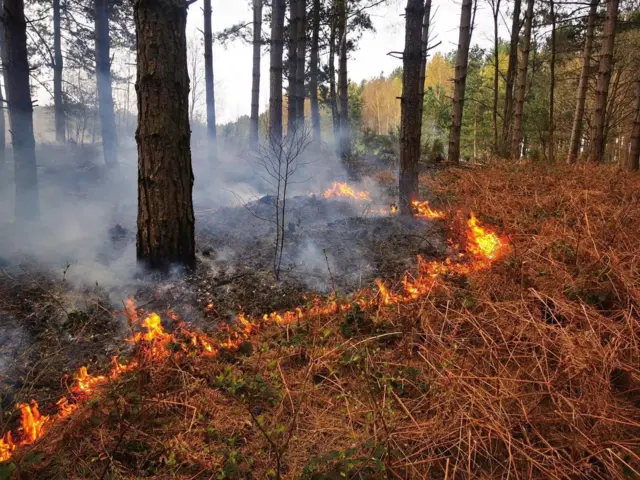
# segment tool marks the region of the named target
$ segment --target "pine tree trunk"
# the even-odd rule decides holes
[[[640,165],[640,73],[636,72],[637,79],[635,83],[636,101],[636,110],[631,135],[629,153],[629,157],[625,165],[627,169],[637,171]]]
[[[509,157],[513,111],[513,102],[514,86],[518,64],[518,49],[520,25],[521,0],[514,0],[513,20],[512,20],[510,49],[506,82],[505,101],[503,115],[503,126],[501,152],[502,156]]]
[[[449,137],[449,143],[448,160],[451,162],[458,162],[460,158],[460,140],[463,114],[468,64],[468,58],[471,35],[471,23],[473,0],[463,0],[461,14],[457,55],[455,74],[453,103],[452,112],[452,122]]]
[[[595,162],[600,162],[604,161],[604,157],[606,142],[605,135],[607,100],[612,71],[612,67],[618,9],[618,0],[608,0],[607,14],[607,18],[604,30],[596,89],[595,104],[595,110],[592,122],[590,161]]]
[[[422,50],[422,56],[420,68],[420,82],[419,86],[420,108],[420,121],[422,126],[423,113],[424,111],[424,92],[428,51],[429,31],[432,0],[425,0],[424,11],[421,36]]]
[[[7,105],[4,101],[5,100],[2,94],[2,90],[0,87],[0,106],[2,107],[0,113],[0,188],[4,185],[6,176],[6,127],[5,112]],[[7,80],[6,57],[5,40],[4,23],[0,20],[0,58],[3,75],[3,80],[5,91],[6,92],[8,85]],[[2,14],[4,10],[4,4],[3,0],[0,0],[0,14]]]
[[[109,24],[109,5],[107,0],[94,0],[95,12],[95,48],[98,100],[103,148],[105,162],[108,167],[113,167],[117,165],[117,138],[112,90]]]
[[[336,51],[337,28],[336,13],[336,4],[341,0],[332,0],[330,36],[329,41],[329,59],[328,63],[329,73],[329,91],[333,130],[334,136],[334,140],[337,151],[339,148],[339,134],[340,130],[339,125],[340,123],[337,102],[335,61]]]
[[[401,101],[400,165],[399,186],[399,192],[400,214],[409,215],[413,214],[412,203],[419,199],[418,179],[421,144],[421,131],[420,82],[423,75],[421,71],[424,47],[422,34],[425,11],[423,0],[407,0],[406,12],[405,43],[403,55],[403,85]]]
[[[306,0],[298,0],[297,31],[296,60],[296,123],[300,126],[304,124],[304,103],[306,95],[305,92],[305,77],[306,55]]]
[[[347,0],[339,0],[338,4],[337,19],[338,23],[337,30],[339,57],[338,84],[339,104],[340,108],[339,117],[340,121],[339,126],[339,135],[340,155],[344,163],[351,155],[350,128],[348,109],[348,83],[347,60]]]
[[[555,157],[555,97],[555,82],[556,78],[555,74],[556,62],[556,27],[555,4],[554,0],[550,0],[550,13],[552,21],[551,40],[550,76],[549,113],[549,161],[554,161]]]
[[[286,7],[285,0],[272,0],[272,9],[270,57],[270,92],[269,115],[269,130],[270,142],[277,144],[281,143],[283,130],[282,119],[282,95],[283,73],[284,20]]]
[[[582,138],[583,126],[583,120],[591,66],[591,59],[597,13],[597,8],[599,4],[599,0],[591,0],[590,10],[588,20],[583,57],[583,65],[578,88],[578,95],[574,117],[569,151],[567,159],[567,163],[574,163],[578,155]]]
[[[0,87],[0,106],[1,104],[0,113],[0,188],[1,190],[5,183],[6,155],[6,132],[5,109],[5,105],[4,98],[2,93],[2,89]]]
[[[262,21],[262,0],[253,0],[253,57],[252,80],[251,107],[250,132],[250,143],[253,150],[257,150],[259,143],[259,117],[260,73]]]
[[[528,0],[524,27],[522,57],[520,61],[517,80],[517,88],[515,100],[515,108],[513,124],[513,134],[511,146],[511,158],[518,160],[521,154],[523,115],[527,81],[527,75],[531,42],[533,14],[535,0]]]
[[[214,164],[216,160],[216,138],[217,140],[214,84],[213,57],[213,43],[212,26],[211,22],[212,18],[212,13],[211,0],[204,0],[204,43],[205,75],[205,89],[207,120],[207,133],[209,157],[210,162]]]
[[[62,81],[63,65],[63,61],[61,45],[61,23],[60,0],[53,0],[53,16],[54,38],[54,64],[53,68],[54,78],[54,103],[55,119],[56,141],[60,143],[65,143],[65,128],[66,124],[65,113],[63,102]]]
[[[290,0],[290,18],[287,43],[288,47],[287,60],[288,64],[287,73],[288,86],[287,107],[288,120],[287,125],[287,133],[294,132],[296,124],[298,98],[297,85],[297,55],[298,17],[299,11],[298,6],[299,0]]]
[[[139,161],[138,166],[139,178],[137,252],[138,259],[152,267],[164,269],[173,264],[180,264],[190,268],[195,268],[194,214],[192,200],[193,176],[190,147],[189,104],[189,80],[187,68],[186,23],[187,14],[184,0],[134,0],[134,17],[136,28],[137,65],[138,127],[136,134]]]
[[[0,21],[0,59],[2,63],[3,68],[2,69],[3,79],[5,87],[5,96],[7,96],[6,91],[8,83],[9,85],[8,76],[8,71],[5,66],[7,62],[7,58],[5,36],[4,23]],[[4,0],[0,0],[0,11],[3,11],[4,7]]]
[[[494,36],[494,77],[493,108],[492,113],[494,140],[493,149],[495,154],[499,151],[498,122],[498,112],[499,90],[499,28],[498,19],[500,12],[500,0],[493,0],[492,5],[493,10]]]
[[[315,142],[319,144],[322,139],[321,134],[318,95],[318,80],[319,58],[319,42],[320,20],[320,10],[321,4],[320,0],[313,0],[312,13],[312,39],[310,51],[310,79],[309,83],[311,115],[312,133]]]
[[[37,220],[39,216],[39,200],[33,117],[33,107],[30,92],[30,76],[27,46],[27,27],[24,12],[24,0],[4,0],[3,20],[5,29],[7,83],[6,88],[15,165],[15,183],[16,187],[15,208],[15,215],[18,220]]]

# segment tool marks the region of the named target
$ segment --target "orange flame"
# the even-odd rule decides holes
[[[16,445],[13,440],[11,430],[2,438],[0,438],[0,462],[4,462],[9,460],[12,456],[15,449],[16,449]]]
[[[478,220],[472,212],[468,221],[469,232],[468,233],[468,250],[480,260],[495,260],[507,244],[495,233],[491,232],[480,226]]]
[[[363,191],[357,192],[351,187],[346,183],[334,182],[331,188],[326,190],[321,196],[325,198],[334,197],[346,197],[355,199],[360,200],[370,200],[370,195],[368,191]]]
[[[430,206],[428,201],[413,201],[412,204],[416,213],[416,216],[424,218],[433,219],[440,219],[445,217],[445,213],[441,211],[432,209]]]
[[[17,406],[21,413],[21,428],[24,433],[26,441],[30,443],[34,442],[39,436],[45,422],[47,421],[48,417],[40,415],[37,402],[32,401],[30,405],[22,404]]]

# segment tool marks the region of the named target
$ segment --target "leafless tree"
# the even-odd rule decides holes
[[[300,123],[295,125],[293,130],[287,132],[286,136],[280,137],[271,134],[268,141],[262,143],[254,159],[258,168],[257,174],[270,185],[273,190],[273,197],[274,216],[269,218],[257,217],[275,223],[276,233],[274,245],[273,268],[275,278],[279,281],[285,244],[285,235],[287,223],[287,195],[292,184],[305,181],[305,179],[297,179],[296,175],[302,167],[309,163],[303,159],[303,154],[312,140],[311,130],[306,124]]]
[[[190,84],[189,107],[189,116],[191,124],[202,121],[202,111],[201,109],[205,93],[202,72],[203,74],[203,61],[202,46],[200,42],[197,38],[190,38],[187,45],[188,59],[188,65]]]

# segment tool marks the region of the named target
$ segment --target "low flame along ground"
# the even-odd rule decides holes
[[[166,333],[159,314],[149,313],[141,322],[138,317],[133,299],[127,302],[125,313],[132,327],[142,327],[143,331],[135,334],[127,340],[140,346],[137,358],[156,360],[164,358],[174,350],[166,347],[171,343],[194,349],[202,355],[216,356],[221,349],[235,350],[263,325],[300,322],[312,317],[348,311],[353,303],[365,308],[409,302],[426,295],[432,291],[439,276],[450,274],[462,275],[486,268],[508,250],[507,243],[503,238],[481,226],[477,218],[471,213],[467,222],[467,251],[472,255],[464,261],[427,261],[418,256],[417,276],[405,275],[402,291],[390,291],[381,280],[377,280],[377,290],[364,290],[357,293],[351,303],[340,303],[333,298],[315,300],[311,308],[297,308],[293,311],[266,314],[260,319],[247,318],[243,313],[239,313],[237,327],[223,326],[227,333],[227,340],[220,341],[186,329],[184,324],[172,311],[167,314],[178,325],[173,333]],[[139,364],[135,358],[128,363],[122,364],[114,357],[109,375],[90,375],[85,367],[80,368],[69,390],[69,394],[57,402],[57,413],[50,416],[40,414],[37,402],[33,401],[29,404],[19,404],[15,407],[20,413],[20,426],[13,434],[10,430],[0,440],[0,462],[6,462],[12,458],[17,448],[31,444],[43,436],[53,423],[69,416],[99,387],[136,368]],[[369,200],[369,192],[356,192],[347,185],[334,183],[333,188],[324,192],[323,197],[344,196],[362,200]],[[445,219],[445,212],[432,209],[427,202],[413,202],[418,217],[433,219]]]

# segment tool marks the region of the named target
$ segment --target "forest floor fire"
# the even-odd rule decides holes
[[[444,259],[418,257],[418,266],[397,280],[382,277],[375,285],[344,294],[310,298],[297,307],[264,314],[238,314],[227,326],[206,334],[186,324],[176,312],[126,306],[133,352],[113,361],[110,371],[94,373],[95,368],[81,368],[56,408],[32,403],[19,405],[21,426],[3,438],[4,470],[35,478],[44,473],[65,478],[123,477],[174,478],[357,478],[499,478],[624,478],[638,473],[638,371],[637,270],[629,260],[640,248],[638,238],[622,233],[640,229],[640,213],[630,207],[640,186],[637,178],[617,178],[620,196],[607,190],[617,173],[606,168],[576,167],[549,170],[523,164],[472,169],[453,169],[421,180],[433,194],[433,205],[454,204],[474,216],[425,205],[425,214],[451,228],[448,252]],[[222,308],[214,302],[202,305],[203,310]],[[599,198],[597,213],[592,198]]]

